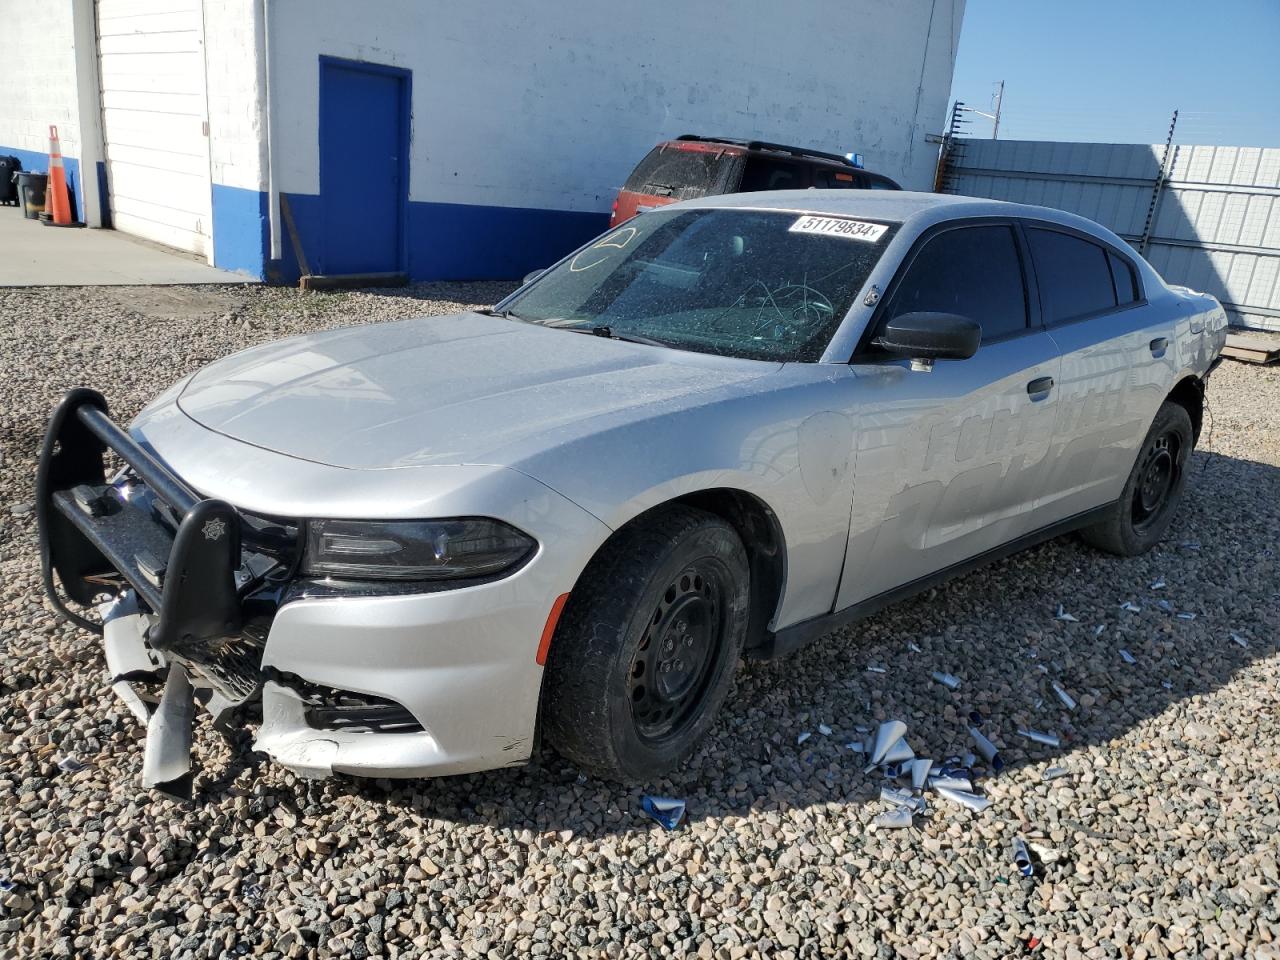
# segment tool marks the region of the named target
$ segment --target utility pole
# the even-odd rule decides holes
[[[978,115],[993,121],[992,135],[991,139],[996,140],[998,135],[1004,86],[1006,81],[997,81],[996,91],[993,97],[993,108],[994,112],[990,113],[981,111],[970,107],[962,107],[964,111]]]
[[[994,118],[992,136],[993,141],[997,139],[1001,113],[1001,106],[1005,81],[1001,80],[998,84],[994,100]]]

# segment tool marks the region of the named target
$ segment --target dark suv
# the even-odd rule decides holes
[[[613,206],[611,228],[647,209],[681,200],[711,195],[785,189],[832,188],[901,190],[899,185],[887,177],[866,171],[842,155],[772,143],[685,135],[656,145],[631,173]]]

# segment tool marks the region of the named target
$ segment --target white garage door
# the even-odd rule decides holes
[[[210,258],[211,252],[211,193],[203,37],[202,0],[97,0],[101,93],[107,176],[113,225],[117,229]]]

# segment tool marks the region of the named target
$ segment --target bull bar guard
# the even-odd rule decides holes
[[[51,603],[62,616],[84,628],[101,634],[103,627],[70,609],[57,588],[54,572],[69,599],[84,606],[113,586],[117,574],[158,617],[148,634],[148,643],[158,651],[195,652],[220,638],[240,632],[244,617],[235,576],[241,564],[241,521],[237,510],[223,500],[201,498],[110,418],[104,395],[88,388],[69,390],[54,412],[43,442],[37,476],[37,516],[43,584]],[[131,468],[153,496],[135,503],[109,494],[105,458],[109,449]],[[156,514],[166,507],[177,531],[173,535]]]

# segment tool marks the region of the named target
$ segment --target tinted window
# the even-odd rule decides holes
[[[782,160],[764,156],[749,156],[746,163],[739,190],[745,192],[792,189],[803,189],[809,186],[805,166],[789,160]]]
[[[865,177],[850,171],[816,167],[812,171],[812,186],[821,189],[837,189],[862,188],[866,186]]]
[[[1047,230],[1031,228],[1028,232],[1035,265],[1042,306],[1047,324],[1062,322],[1113,308],[1116,300],[1107,253],[1101,246],[1068,234]]]
[[[906,313],[921,311],[958,314],[978,322],[982,326],[984,339],[989,340],[1026,329],[1027,309],[1020,259],[1012,228],[998,225],[969,227],[946,231],[929,240],[916,256],[894,292],[886,312],[886,319]]]
[[[875,190],[897,190],[901,189],[898,185],[889,179],[872,175],[869,178],[869,188]]]
[[[1122,305],[1134,302],[1140,299],[1137,287],[1136,275],[1131,265],[1122,258],[1108,251],[1108,258],[1110,263],[1118,304]]]
[[[717,185],[723,178],[725,165],[734,162],[733,158],[721,152],[695,148],[687,149],[663,145],[653,149],[635,169],[623,188],[636,193],[682,199],[691,199],[718,192]]]
[[[897,225],[804,214],[733,209],[682,210],[663,207],[626,222],[569,258],[501,304],[515,319],[588,333],[605,327],[611,335],[649,338],[680,349],[754,359],[813,361],[819,359],[854,298],[895,233]]]

